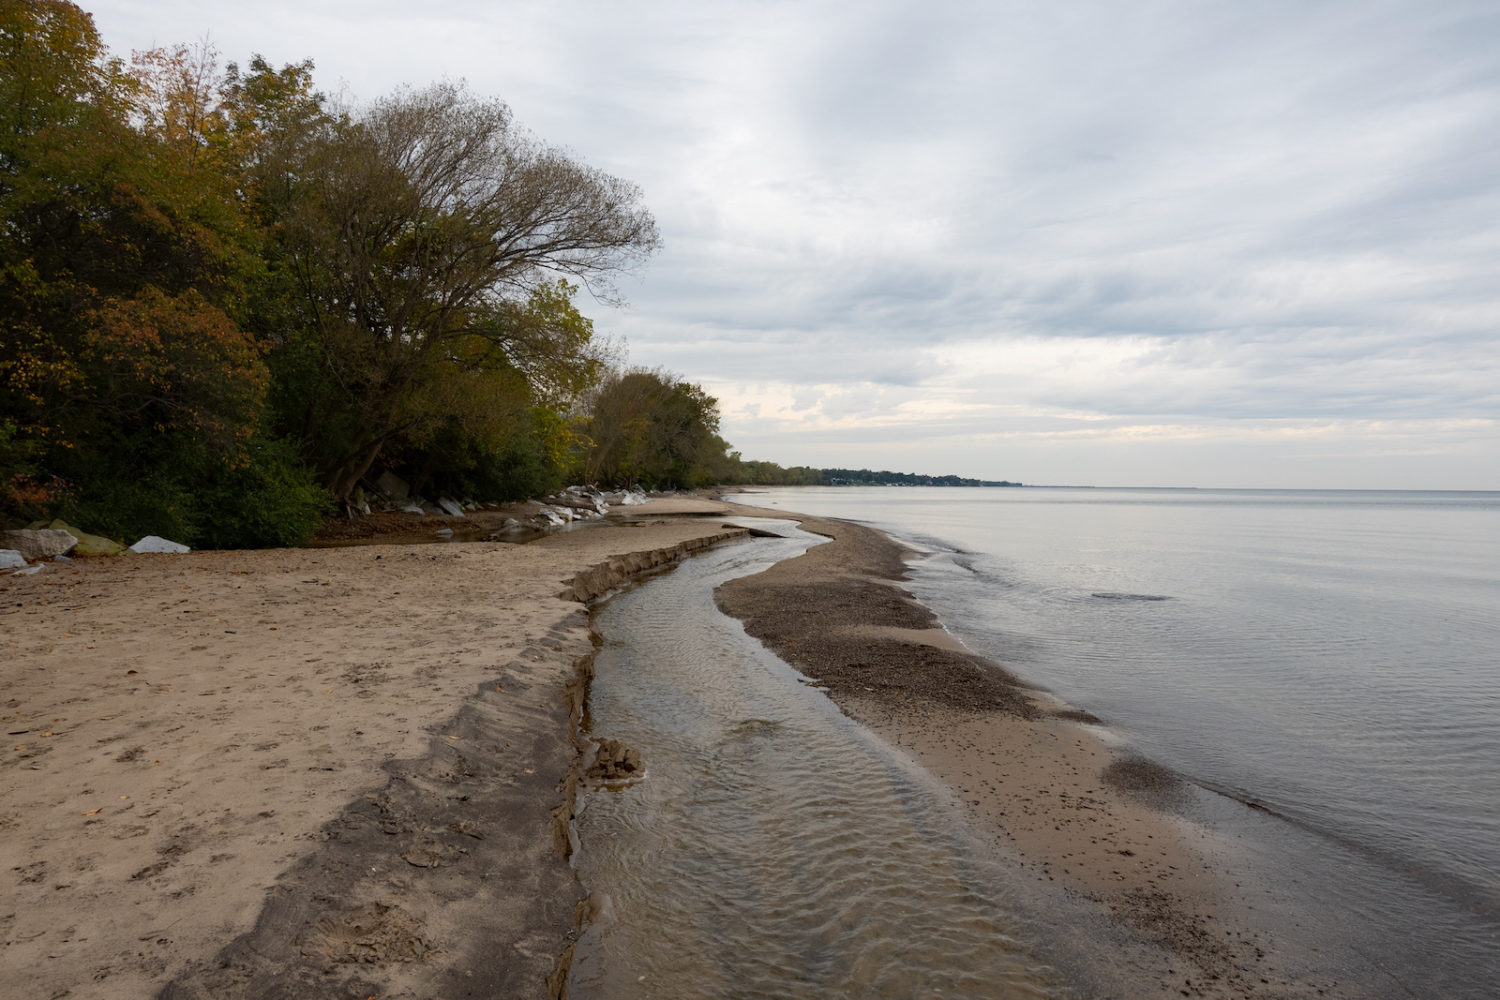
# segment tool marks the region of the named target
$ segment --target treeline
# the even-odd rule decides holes
[[[221,66],[211,48],[178,46],[137,53],[129,63],[110,56],[88,13],[62,0],[0,0],[0,519],[13,523],[60,516],[93,532],[119,537],[158,534],[201,547],[295,544],[375,470],[391,467],[421,491],[501,500],[532,496],[572,481],[665,488],[697,486],[733,478],[741,464],[718,435],[717,401],[668,372],[622,367],[576,303],[580,289],[612,302],[615,277],[643,263],[660,245],[654,222],[635,186],[576,161],[518,127],[505,105],[449,83],[402,91],[349,108],[315,90],[310,61],[276,67],[261,58]]]
[[[741,460],[737,454],[732,454],[718,482],[752,485],[815,486],[887,485],[965,487],[1011,487],[1023,485],[1015,482],[978,480],[950,475],[935,476],[884,471],[799,467],[785,468],[770,462]]]
[[[885,471],[838,469],[822,469],[823,485],[886,485],[964,487],[1015,487],[1023,484],[1007,481],[988,481],[949,475],[935,476]]]

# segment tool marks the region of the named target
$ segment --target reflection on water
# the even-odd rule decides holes
[[[712,586],[802,551],[814,539],[800,534],[717,550],[598,609],[596,627],[606,640],[597,658],[588,719],[593,735],[622,740],[643,754],[646,780],[590,793],[578,821],[580,879],[595,893],[595,914],[575,957],[570,995],[580,998],[679,997],[1029,997],[1062,995],[1046,968],[1009,935],[1025,924],[958,840],[945,802],[925,779],[867,736],[712,605]]]

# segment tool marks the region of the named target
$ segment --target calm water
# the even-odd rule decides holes
[[[1099,716],[1129,744],[1206,788],[1210,818],[1273,889],[1275,905],[1314,936],[1336,923],[1340,942],[1393,983],[1394,995],[1489,997],[1500,983],[1500,493],[1006,489],[801,488],[742,497],[746,502],[872,523],[929,551],[914,567],[912,588],[965,643]]]
[[[1046,931],[1022,915],[1012,887],[966,842],[950,802],[932,782],[847,718],[712,604],[713,586],[800,553],[816,539],[783,522],[779,529],[799,537],[720,548],[607,603],[595,612],[595,626],[605,641],[596,658],[587,724],[596,735],[622,740],[642,753],[647,773],[639,782],[587,794],[577,823],[579,876],[600,902],[574,960],[569,994],[577,998],[849,998],[1037,998],[1070,995],[1016,932],[1040,938]]]

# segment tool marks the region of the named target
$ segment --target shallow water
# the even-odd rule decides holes
[[[928,548],[909,585],[965,643],[1098,716],[1135,748],[1213,791],[1202,803],[1243,864],[1268,886],[1268,906],[1341,955],[1335,965],[1375,970],[1391,996],[1491,997],[1500,974],[1500,494],[1125,490],[805,488],[742,497],[746,502],[865,521]]]
[[[1037,929],[1008,901],[1013,892],[963,836],[947,799],[931,781],[838,712],[828,700],[712,605],[713,586],[799,553],[816,539],[798,531],[795,538],[729,546],[704,555],[596,609],[595,628],[605,638],[596,660],[587,724],[593,736],[620,739],[643,753],[646,776],[633,784],[590,792],[577,822],[579,879],[596,894],[597,913],[580,943],[572,971],[571,995],[577,998],[689,997],[1010,998],[1068,995],[1054,974],[1022,941]]]

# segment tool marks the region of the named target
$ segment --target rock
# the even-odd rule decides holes
[[[615,739],[601,739],[596,741],[597,748],[595,758],[586,775],[596,780],[613,781],[626,780],[639,777],[644,769],[640,752]]]
[[[411,513],[425,516],[426,512],[420,504],[412,503],[406,503],[399,506],[397,509],[403,512]]]
[[[183,554],[191,551],[190,547],[161,537],[152,535],[144,537],[129,547],[130,551],[142,554]]]
[[[51,522],[48,527],[67,532],[77,539],[77,545],[71,554],[77,556],[93,557],[98,556],[115,556],[127,550],[125,546],[108,538],[85,532],[59,519]]]
[[[38,573],[44,568],[46,564],[40,562],[36,564],[22,569],[16,570],[8,575],[14,576],[27,575]]]
[[[0,549],[0,569],[11,569],[26,568],[27,562],[18,550],[10,549]]]
[[[72,551],[78,543],[77,538],[68,531],[51,528],[7,531],[0,535],[0,546],[18,551],[28,561],[51,558]]]
[[[462,504],[448,497],[441,497],[437,502],[437,506],[446,514],[460,517],[464,516],[464,509]]]
[[[591,513],[602,514],[608,507],[598,497],[586,496],[570,493],[563,493],[551,498],[556,505],[570,509],[587,511]]]
[[[434,533],[437,536],[446,539],[451,539],[454,534],[453,528],[438,528]]]
[[[410,494],[410,487],[403,479],[386,469],[377,479],[375,486],[393,500],[403,500],[408,498]]]

